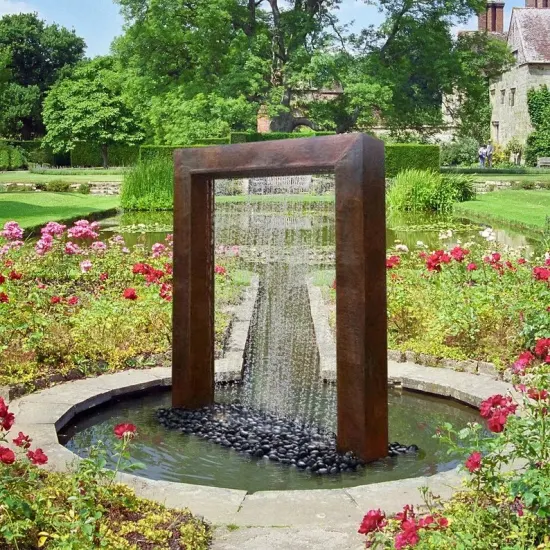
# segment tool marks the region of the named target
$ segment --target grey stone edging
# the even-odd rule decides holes
[[[259,283],[258,275],[254,275],[251,280],[250,286],[246,289],[244,299],[237,307],[232,320],[230,336],[223,357],[215,361],[215,382],[242,381],[244,366],[244,358],[250,325],[253,315],[257,298]]]
[[[454,470],[430,476],[366,485],[345,489],[322,489],[299,491],[263,491],[248,495],[245,491],[153,480],[123,473],[119,475],[119,480],[131,486],[139,496],[152,499],[172,507],[186,508],[216,524],[227,524],[263,526],[307,526],[348,525],[356,529],[364,513],[370,508],[382,508],[388,513],[396,512],[406,503],[422,505],[419,487],[426,486],[443,497],[449,497],[460,484],[460,474]],[[68,471],[80,458],[58,443],[57,432],[77,414],[121,395],[171,385],[171,373],[169,367],[157,367],[152,369],[128,371],[69,382],[26,396],[11,403],[10,408],[17,418],[12,433],[22,431],[33,439],[33,446],[42,448],[49,457],[49,468],[56,471]],[[485,378],[481,385],[479,377],[471,374],[390,361],[389,374],[391,380],[401,384],[403,388],[451,397],[475,407],[484,399],[496,393],[503,394],[513,389],[510,384]],[[320,480],[319,487],[329,485]]]
[[[326,382],[331,383],[336,381],[336,346],[333,334],[329,324],[330,309],[323,298],[321,288],[314,285],[310,279],[307,285],[316,340],[319,353],[320,369],[320,377]],[[507,372],[501,373],[493,363],[473,360],[460,360],[446,359],[422,353],[418,353],[410,351],[388,350],[388,360],[400,363],[408,362],[423,366],[445,368],[453,371],[475,373],[496,379],[511,382],[511,374]]]

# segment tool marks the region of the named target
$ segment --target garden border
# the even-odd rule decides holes
[[[382,508],[388,513],[397,512],[406,504],[422,505],[422,500],[418,488],[425,486],[444,498],[449,498],[460,483],[461,477],[457,469],[429,476],[366,485],[345,489],[324,489],[293,491],[265,491],[249,494],[244,491],[152,480],[124,473],[119,474],[118,479],[132,487],[139,496],[160,502],[172,507],[186,508],[216,524],[226,524],[264,526],[346,526],[355,529],[367,509]],[[157,367],[152,369],[128,371],[65,383],[24,397],[11,403],[10,408],[15,414],[14,434],[21,430],[32,438],[35,446],[42,448],[49,458],[48,468],[58,471],[67,471],[80,459],[58,442],[57,432],[77,414],[121,396],[150,389],[171,386],[170,367]],[[490,395],[512,391],[512,385],[485,376],[389,361],[389,380],[406,389],[452,398],[475,407]],[[319,486],[327,486],[326,480],[319,479]]]
[[[316,341],[319,353],[320,369],[320,376],[325,383],[336,383],[336,349],[335,340],[329,324],[329,308],[322,294],[321,287],[313,284],[313,280],[309,279],[307,284],[311,313],[313,320]],[[507,370],[502,372],[491,362],[472,360],[458,360],[442,358],[423,353],[419,353],[411,351],[388,350],[388,360],[398,363],[410,363],[447,369],[454,371],[485,375],[506,382],[511,382],[511,372]]]

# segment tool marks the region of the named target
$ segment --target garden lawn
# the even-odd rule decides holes
[[[550,190],[505,190],[481,195],[475,200],[454,205],[454,213],[463,215],[488,222],[502,222],[520,228],[527,228],[539,231],[544,229],[547,217],[550,213]]]
[[[122,173],[114,174],[107,174],[103,173],[95,174],[81,174],[76,171],[72,175],[68,175],[56,173],[52,174],[38,174],[27,171],[14,171],[0,172],[0,184],[15,184],[47,183],[51,181],[58,180],[67,181],[71,183],[106,182],[122,182],[124,176]]]
[[[0,224],[2,228],[7,221],[17,220],[23,228],[27,229],[45,224],[49,221],[60,221],[89,216],[90,214],[119,208],[119,197],[110,196],[106,197],[73,193],[22,192],[24,193],[0,193]]]

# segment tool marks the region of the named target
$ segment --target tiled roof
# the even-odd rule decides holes
[[[513,12],[512,18],[515,22],[519,31],[526,63],[550,63],[550,9],[532,8],[515,8]]]

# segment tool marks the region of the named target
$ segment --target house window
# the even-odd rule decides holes
[[[515,102],[515,95],[516,89],[512,88],[510,91],[509,100],[509,104],[512,108],[514,106]]]
[[[494,142],[495,141],[497,144],[499,141],[500,136],[499,133],[499,121],[492,121],[493,131]]]
[[[506,91],[504,90],[502,90],[500,91],[501,95],[501,104],[504,104],[505,102],[505,95]]]

